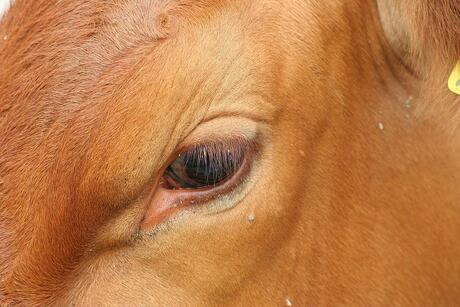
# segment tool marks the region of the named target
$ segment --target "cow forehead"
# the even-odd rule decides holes
[[[76,136],[79,118],[83,121],[81,131],[88,130],[93,123],[107,119],[106,114],[119,108],[126,114],[130,107],[137,107],[129,103],[130,95],[145,95],[141,100],[150,102],[144,107],[159,108],[173,104],[177,104],[175,110],[179,110],[178,95],[186,105],[193,105],[191,99],[185,99],[189,94],[195,97],[195,106],[205,109],[211,105],[209,96],[203,97],[204,92],[215,92],[225,74],[227,86],[229,82],[241,84],[244,77],[251,74],[250,70],[237,71],[251,62],[256,63],[260,72],[271,73],[262,60],[254,61],[257,53],[248,54],[249,48],[240,42],[245,29],[242,20],[247,25],[252,21],[236,15],[241,9],[236,9],[207,30],[191,24],[200,18],[209,19],[210,9],[218,4],[223,5],[224,1],[152,1],[84,2],[77,4],[62,0],[57,5],[62,7],[62,13],[50,19],[51,4],[41,8],[34,18],[42,27],[38,30],[31,26],[19,28],[24,33],[11,33],[11,40],[27,33],[28,43],[21,49],[4,54],[5,83],[11,83],[5,76],[17,75],[21,81],[16,82],[21,88],[15,91],[5,89],[5,95],[11,94],[6,104],[21,101],[20,113],[30,109],[30,115],[9,113],[14,118],[30,121],[32,117],[40,117],[41,131],[64,129],[71,121]],[[12,130],[4,139],[15,138],[19,148],[18,135],[21,131]],[[34,134],[29,131],[23,131],[25,141],[30,142]],[[170,89],[164,87],[179,84],[183,87]],[[195,94],[198,86],[201,90],[201,96]],[[195,7],[203,10],[194,15]],[[247,89],[250,78],[245,79]],[[195,77],[206,76],[206,80]],[[164,97],[152,97],[160,94]],[[29,86],[32,79],[34,86]],[[18,65],[17,58],[22,59]]]
[[[240,29],[235,25],[227,26],[222,32],[222,25],[209,22],[205,28],[191,27],[150,47],[140,46],[138,61],[130,71],[130,77],[122,80],[123,85],[116,88],[110,97],[101,103],[110,110],[110,116],[105,116],[98,130],[90,160],[94,168],[100,170],[100,164],[105,164],[107,184],[112,185],[113,180],[135,176],[132,180],[134,186],[139,186],[140,177],[146,180],[160,168],[180,141],[184,139],[201,121],[220,113],[237,113],[246,111],[260,117],[270,117],[273,112],[274,81],[271,77],[277,72],[268,59],[269,50],[261,51],[250,50],[241,44]],[[139,157],[147,164],[136,174],[131,171],[139,164]],[[104,184],[99,176],[97,182]],[[101,173],[87,170],[91,174]],[[109,158],[106,153],[114,153]],[[114,188],[114,193],[120,189]],[[100,163],[94,163],[99,159]]]

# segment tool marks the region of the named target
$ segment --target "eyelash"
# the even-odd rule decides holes
[[[167,168],[165,173],[167,176],[164,187],[173,190],[179,188],[178,185],[181,184],[186,187],[179,187],[183,189],[208,190],[221,185],[225,185],[226,181],[231,181],[242,167],[243,169],[256,150],[256,142],[248,140],[245,138],[239,137],[226,140],[222,140],[199,144],[182,151],[171,165]],[[177,176],[173,170],[174,164],[180,158],[185,170],[190,165],[197,166],[195,175],[198,176],[198,169],[204,166],[204,174],[213,174],[213,178],[206,177],[206,183],[201,182],[203,186],[187,186],[187,183]],[[174,181],[180,183],[175,185]]]

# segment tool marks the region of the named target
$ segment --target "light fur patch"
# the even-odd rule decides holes
[[[1,18],[6,12],[10,6],[10,3],[13,1],[11,0],[0,0],[0,20]]]

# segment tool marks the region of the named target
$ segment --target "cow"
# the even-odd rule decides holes
[[[0,301],[3,305],[112,306],[390,306],[443,306],[460,304],[460,97],[448,89],[448,78],[460,56],[460,3],[456,0],[425,1],[421,0],[231,0],[16,0],[0,22]]]

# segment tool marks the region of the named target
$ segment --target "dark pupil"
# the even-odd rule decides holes
[[[233,175],[238,170],[242,163],[244,156],[242,152],[233,150],[226,149],[223,145],[210,148],[203,145],[195,148],[179,156],[169,167],[167,171],[169,176],[174,181],[177,188],[193,189],[216,185],[224,181]]]

